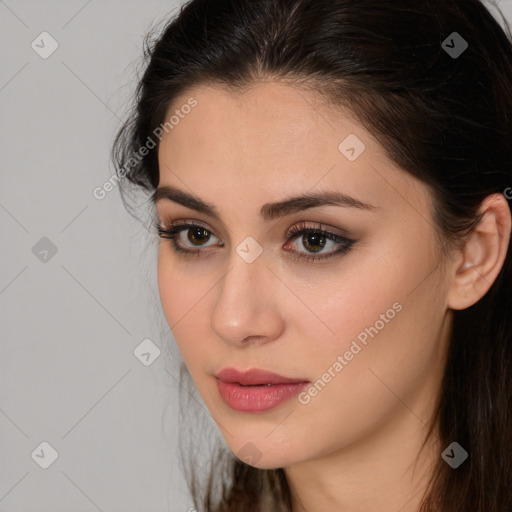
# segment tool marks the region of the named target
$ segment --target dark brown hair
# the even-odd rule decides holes
[[[137,89],[133,112],[117,135],[111,154],[123,189],[130,185],[151,193],[159,184],[157,147],[135,161],[133,157],[163,122],[173,100],[195,85],[219,85],[234,93],[262,80],[277,80],[308,89],[331,103],[348,109],[374,135],[397,165],[429,186],[435,203],[433,214],[442,243],[460,243],[480,219],[478,209],[485,197],[493,193],[502,193],[512,185],[512,37],[508,24],[506,33],[480,0],[193,0],[185,4],[157,38],[149,34],[145,47],[146,67]],[[456,440],[469,454],[468,460],[455,470],[439,458],[420,512],[510,512],[512,508],[512,316],[509,305],[512,295],[512,255],[509,247],[503,267],[487,294],[470,308],[455,312],[445,373],[432,426],[437,424],[444,447]],[[225,451],[212,461],[208,482],[203,486],[191,471],[190,488],[198,512],[291,511],[290,493],[283,469],[261,470],[247,464]],[[461,55],[450,54],[443,41],[459,36],[469,44]]]

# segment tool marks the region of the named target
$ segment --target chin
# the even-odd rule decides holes
[[[283,445],[280,439],[277,438],[273,440],[266,438],[269,432],[261,433],[260,441],[254,437],[250,441],[247,437],[235,444],[231,437],[229,448],[236,457],[251,466],[260,469],[275,469],[284,467],[299,462],[298,457],[299,453],[297,447]]]

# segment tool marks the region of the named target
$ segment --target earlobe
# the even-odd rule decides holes
[[[482,218],[467,239],[452,267],[452,284],[449,292],[447,305],[452,309],[459,310],[468,308],[480,300],[489,290],[499,273],[507,256],[507,252],[511,233],[511,217],[509,205],[505,197],[501,194],[492,194],[483,201],[480,208]]]

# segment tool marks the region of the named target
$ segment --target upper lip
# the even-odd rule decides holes
[[[305,379],[294,379],[285,377],[272,372],[260,369],[250,369],[246,371],[238,370],[234,368],[225,368],[218,372],[215,376],[222,381],[230,383],[238,383],[242,385],[282,384],[289,384],[310,382]]]

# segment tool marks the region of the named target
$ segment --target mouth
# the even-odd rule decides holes
[[[301,392],[310,382],[305,379],[295,379],[286,377],[264,370],[254,369],[244,372],[231,368],[227,368],[216,374],[217,385],[220,395],[229,407],[236,411],[254,413],[263,412],[274,408]]]

